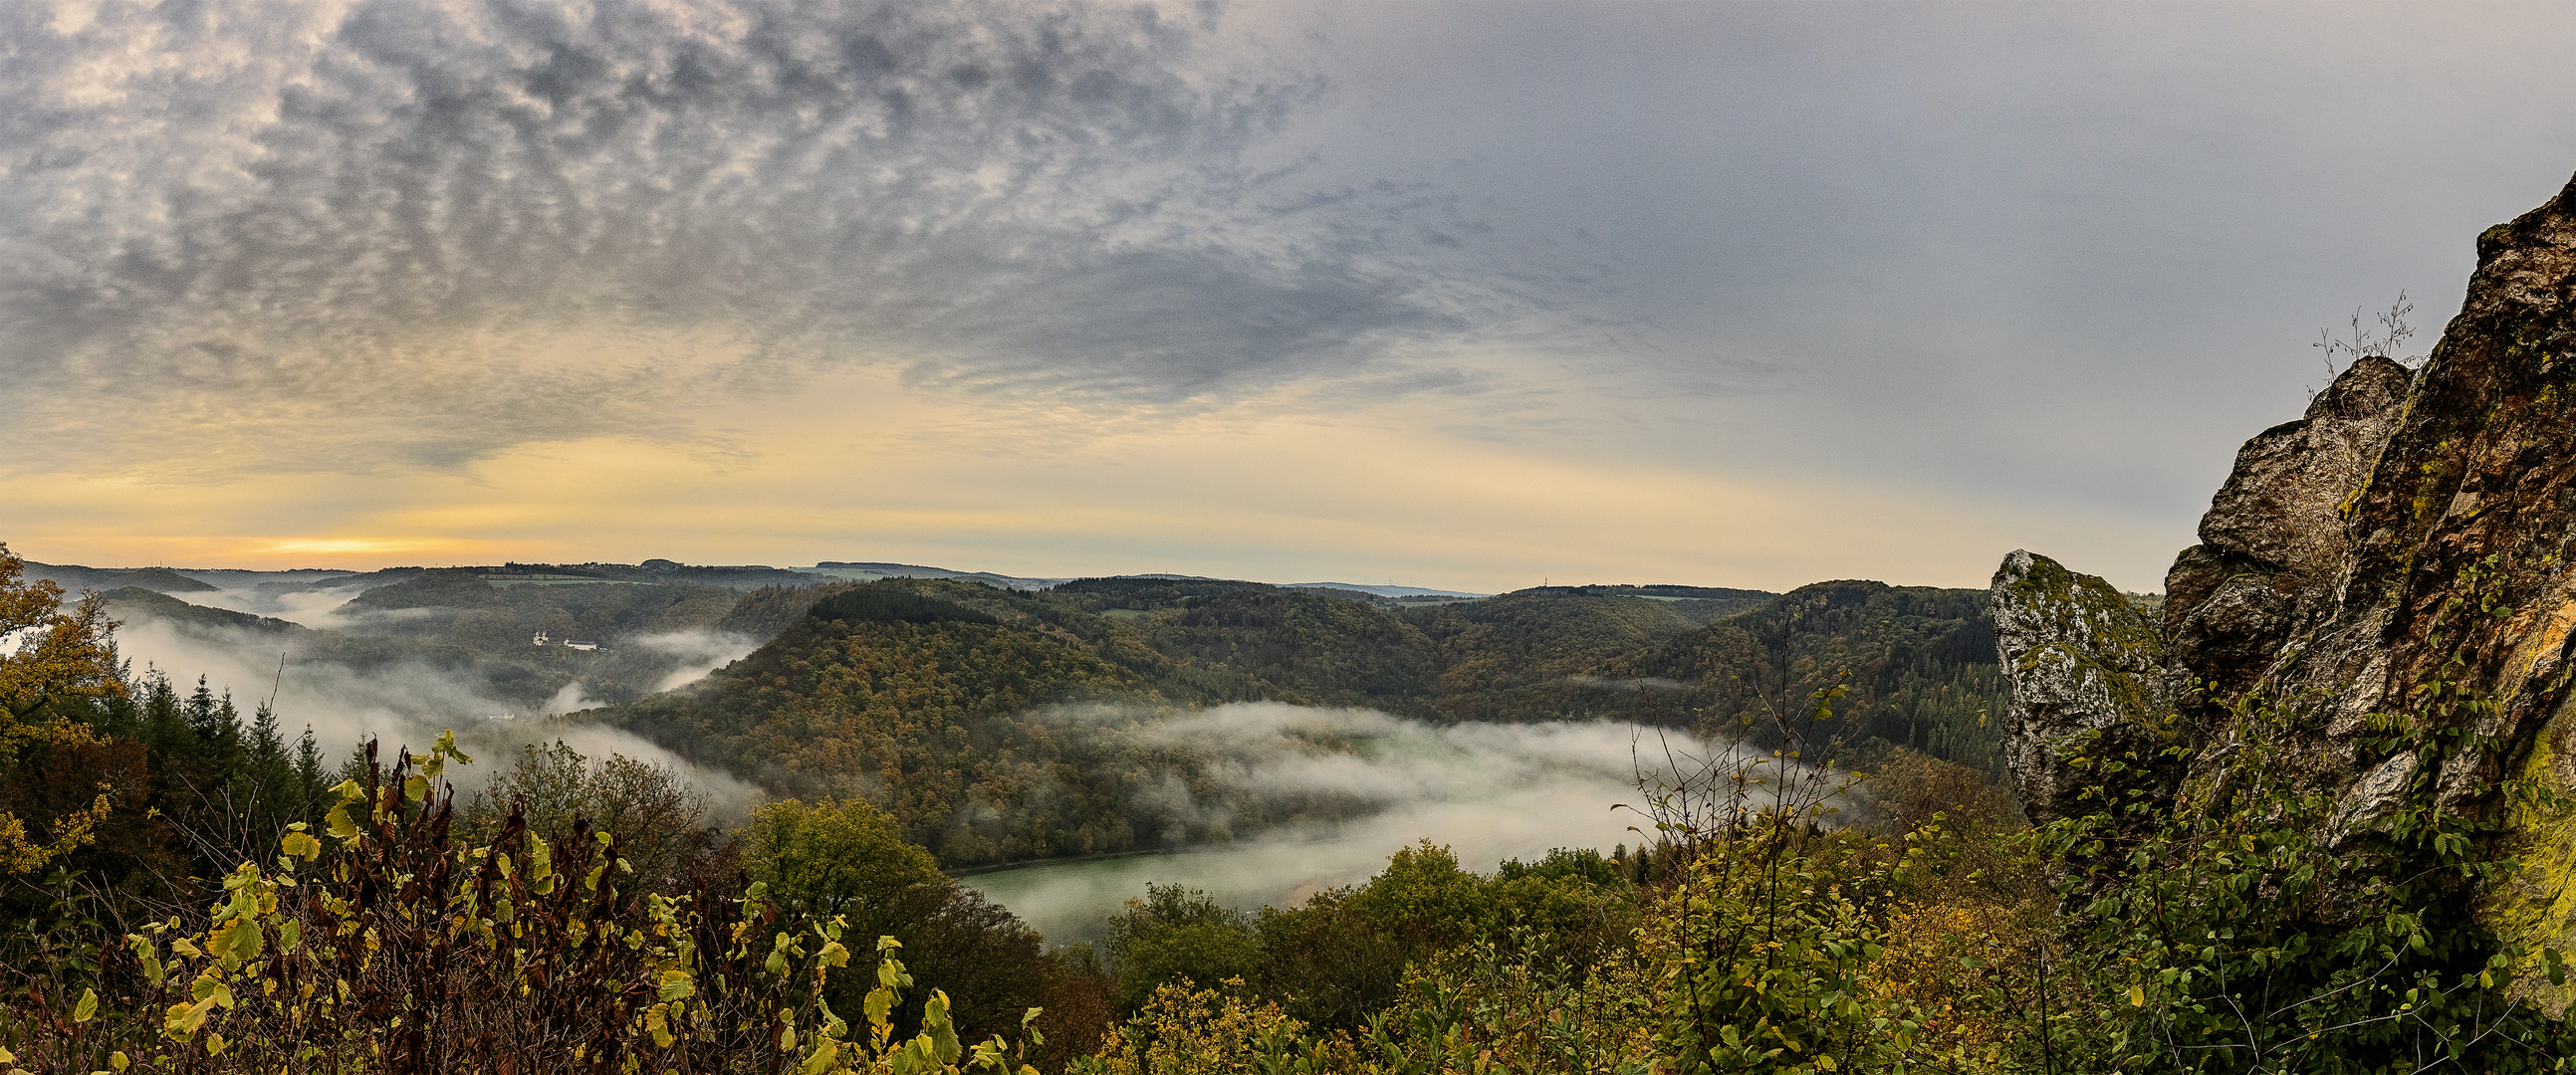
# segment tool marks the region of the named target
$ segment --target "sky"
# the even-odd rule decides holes
[[[0,4],[0,539],[39,562],[261,568],[554,561],[805,564],[870,559],[1049,577],[1144,572],[1499,591],[1553,580],[1783,588],[1834,577],[1979,587],[2008,550],[2029,547],[2133,590],[2155,590],[2245,437],[2297,414],[2324,376],[2317,333],[2406,293],[2424,351],[2459,304],[2478,231],[2548,200],[2576,170],[2576,8],[2507,4],[1262,3],[1133,5],[759,0],[173,0]]]

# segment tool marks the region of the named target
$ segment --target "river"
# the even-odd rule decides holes
[[[1632,825],[1651,831],[1651,823],[1615,805],[1639,801],[1634,785],[1594,765],[1572,764],[1551,772],[1490,782],[1473,795],[1410,802],[1327,833],[1253,840],[1180,853],[1047,861],[969,875],[959,881],[1017,914],[1055,944],[1100,940],[1107,918],[1151,883],[1182,884],[1204,890],[1228,907],[1249,910],[1265,905],[1290,906],[1321,889],[1362,882],[1382,868],[1393,852],[1420,837],[1450,847],[1465,867],[1490,874],[1505,859],[1535,860],[1554,848],[1595,848],[1607,853],[1615,844],[1641,842]]]

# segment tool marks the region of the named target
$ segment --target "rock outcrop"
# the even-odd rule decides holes
[[[2085,811],[2081,796],[2102,778],[2088,759],[2152,756],[2156,730],[2175,705],[2165,649],[2155,625],[2101,578],[2073,573],[2047,557],[2015,550],[1996,574],[1990,596],[2000,661],[2015,690],[2005,718],[2005,754],[2026,812],[2035,819],[2069,816]]]
[[[2571,635],[2576,635],[2576,255],[2576,181],[2547,204],[2478,237],[2478,265],[2463,306],[2419,371],[2376,357],[2355,363],[2297,420],[2253,437],[2169,576],[2161,624],[2144,631],[2081,595],[2110,589],[2056,566],[2022,551],[2007,558],[1992,595],[2004,665],[2020,695],[2010,715],[2015,773],[2035,820],[2064,814],[2064,796],[2091,759],[2066,748],[2071,734],[2137,738],[2167,727],[2187,729],[2189,766],[2172,788],[2211,778],[2229,752],[2258,735],[2287,778],[2339,797],[2330,838],[2366,828],[2410,787],[2429,787],[2442,807],[2510,821],[2531,870],[2481,900],[2489,915],[2517,940],[2576,942],[2576,894],[2569,885],[2576,820],[2514,809],[2500,792],[2508,775],[2531,776],[2563,793],[2576,792],[2576,716],[2571,716]],[[2373,746],[2364,732],[2373,713],[2448,723],[2473,734],[2437,752]],[[2431,685],[2474,697],[2477,705],[2436,705]],[[2068,668],[2102,669],[2103,690],[2089,689]],[[2259,704],[2274,714],[2258,725],[2235,716]]]
[[[2260,433],[2239,450],[2233,471],[2199,525],[2200,544],[2182,551],[2166,579],[2168,633],[2176,665],[2206,679],[2216,691],[2243,691],[2268,671],[2286,641],[2336,609],[2337,588],[2355,544],[2341,516],[2394,430],[2413,373],[2387,358],[2365,358],[2353,364],[2313,401],[2305,417]]]

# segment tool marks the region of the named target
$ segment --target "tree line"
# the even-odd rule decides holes
[[[1149,887],[1112,920],[1101,946],[1057,948],[950,881],[894,815],[859,797],[778,800],[726,832],[667,770],[544,743],[478,762],[450,734],[420,750],[366,744],[328,773],[319,749],[211,690],[121,668],[99,606],[25,583],[0,554],[0,626],[17,644],[0,658],[0,862],[18,924],[0,940],[0,1063],[24,1071],[624,1072],[1362,1072],[2540,1072],[2564,1069],[2576,1039],[2544,1000],[2566,986],[2562,953],[2504,943],[2477,915],[2469,880],[2504,881],[2525,868],[2498,850],[2493,824],[2432,809],[2435,788],[2413,787],[2385,822],[2322,842],[2333,802],[2283,789],[2258,751],[2231,760],[2230,797],[2152,801],[2118,792],[2120,771],[2152,760],[2106,753],[2096,812],[2033,828],[1979,769],[1872,742],[1841,681],[1806,690],[1781,667],[1737,720],[1764,749],[1668,755],[1638,789],[1639,847],[1562,851],[1480,875],[1434,844],[1401,848],[1374,878],[1281,908],[1229,909],[1185,888]],[[999,630],[924,601],[866,599],[828,629]],[[2439,750],[2438,721],[2375,717],[2373,732]],[[2411,700],[2450,709],[2480,704],[2465,684],[2428,683]],[[460,804],[453,778],[479,764],[498,771]],[[153,825],[176,835],[127,845],[116,835]],[[2527,809],[2576,810],[2518,786]],[[2287,719],[2247,702],[2233,720]],[[153,846],[182,866],[130,862]]]

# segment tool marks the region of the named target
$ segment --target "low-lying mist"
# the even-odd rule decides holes
[[[1120,794],[1153,824],[1147,842],[1197,841],[1181,852],[1045,862],[975,874],[963,879],[1060,943],[1098,938],[1109,915],[1151,883],[1182,883],[1205,890],[1230,907],[1288,906],[1321,889],[1360,882],[1380,870],[1394,850],[1421,838],[1449,846],[1468,868],[1490,871],[1504,859],[1537,859],[1552,849],[1638,844],[1652,822],[1619,804],[1640,804],[1636,769],[1659,764],[1667,746],[1708,757],[1727,749],[1668,732],[1619,724],[1556,722],[1441,726],[1374,711],[1239,702],[1200,710],[1105,704],[1066,706],[1028,715],[1086,741],[1118,746],[1102,755],[1142,765]],[[212,689],[230,692],[244,716],[273,693],[278,724],[290,740],[309,724],[332,765],[365,737],[416,748],[452,728],[478,763],[448,770],[466,795],[515,761],[520,745],[558,740],[596,761],[618,754],[668,768],[705,798],[720,825],[739,824],[765,793],[721,770],[701,767],[636,734],[592,721],[552,719],[593,705],[576,679],[534,710],[462,667],[378,647],[362,666],[333,658],[328,635],[183,623],[144,615],[117,634],[124,657],[167,673],[184,691],[202,674]],[[736,634],[691,630],[623,637],[616,646],[662,661],[645,681],[664,691],[685,684],[756,649],[756,641]],[[288,619],[322,631],[368,629],[338,609],[354,591],[191,594],[192,602]]]
[[[377,737],[388,760],[399,746],[423,748],[445,730],[454,730],[477,763],[446,770],[464,796],[516,758],[520,744],[560,740],[593,760],[619,754],[670,769],[702,795],[716,814],[735,823],[766,796],[756,787],[719,770],[698,766],[631,732],[596,723],[547,719],[585,707],[576,683],[536,714],[497,698],[471,676],[415,660],[359,668],[328,660],[304,659],[300,641],[236,630],[142,618],[118,628],[118,650],[137,670],[158,669],[184,692],[202,675],[213,692],[231,694],[246,723],[255,707],[270,700],[282,734],[290,743],[309,725],[329,766],[337,766],[363,739]],[[693,663],[714,657],[703,650]]]
[[[679,664],[656,684],[655,691],[672,690],[703,678],[713,671],[751,654],[761,646],[760,640],[738,633],[710,630],[687,630],[638,636],[627,640],[626,644],[666,655]]]
[[[1338,823],[1302,825],[1180,853],[1047,862],[974,874],[961,880],[1026,919],[1054,943],[1099,939],[1106,917],[1154,882],[1198,887],[1229,907],[1289,906],[1321,889],[1357,883],[1379,871],[1393,851],[1420,838],[1449,846],[1467,868],[1490,871],[1506,859],[1534,860],[1555,847],[1608,849],[1618,843],[1637,844],[1652,822],[1620,804],[1641,804],[1635,776],[1641,753],[1650,767],[1660,762],[1665,743],[1706,757],[1725,749],[1672,733],[1617,724],[1560,722],[1438,726],[1370,710],[1308,708],[1274,703],[1241,703],[1154,718],[1133,732],[1206,757],[1205,779],[1218,786],[1198,801],[1238,795],[1323,797],[1361,806]]]
[[[363,586],[312,588],[237,588],[172,595],[192,604],[278,619],[315,629],[340,629],[353,625],[354,619],[341,610],[344,605],[364,591]]]

